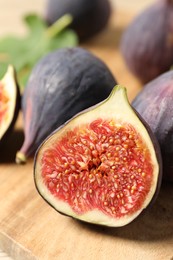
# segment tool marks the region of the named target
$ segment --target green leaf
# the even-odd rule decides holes
[[[35,14],[29,14],[27,15],[23,18],[23,19],[26,25],[27,25],[29,30],[30,30],[30,34],[37,35],[38,35],[42,34],[45,30],[46,28],[47,30],[47,26],[43,19]]]
[[[1,63],[0,66],[0,78],[2,78],[7,70],[8,65],[4,63]]]
[[[1,39],[0,40],[0,77],[2,77],[6,70],[8,64],[12,64],[16,69],[20,87],[23,88],[25,85],[33,67],[43,55],[44,55],[59,48],[76,46],[78,43],[78,39],[76,34],[71,30],[67,29],[68,25],[72,22],[72,17],[68,14],[63,16],[52,25],[48,27],[41,17],[34,14],[30,14],[23,18],[28,29],[28,32],[25,37],[13,36],[7,36]]]
[[[49,48],[48,46],[49,51],[56,50],[58,48],[68,47],[75,46],[78,44],[78,39],[74,33],[74,32],[70,30],[66,30],[66,31],[61,32],[58,37],[54,37],[49,43]]]

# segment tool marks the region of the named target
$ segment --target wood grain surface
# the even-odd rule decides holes
[[[59,214],[42,200],[35,188],[33,178],[33,158],[30,158],[26,165],[21,166],[14,163],[15,153],[21,145],[23,140],[23,133],[22,118],[20,113],[15,129],[9,139],[3,151],[0,151],[0,248],[6,252],[14,259],[21,260],[52,260],[56,259],[61,260],[131,260],[173,260],[173,184],[163,183],[161,189],[160,193],[154,205],[146,210],[144,214],[127,226],[120,228],[107,228],[83,223]],[[104,60],[117,79],[119,83],[127,87],[128,94],[130,101],[139,92],[142,87],[136,78],[129,73],[124,63],[119,50],[119,45],[121,36],[124,29],[137,13],[152,2],[148,0],[141,3],[135,0],[128,2],[119,0],[111,2],[115,9],[113,13],[108,27],[96,37],[81,46],[90,50],[99,57]],[[13,32],[21,34],[26,33],[21,20],[22,15],[30,11],[43,12],[43,1],[39,0],[21,1],[23,0],[0,0],[0,35]]]

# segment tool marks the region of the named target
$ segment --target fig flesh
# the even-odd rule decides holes
[[[110,93],[116,83],[116,81],[107,66],[99,59],[88,51],[77,46],[76,48],[63,48],[47,55],[42,59],[38,63],[33,69],[27,85],[24,91],[22,102],[22,107],[24,122],[24,127],[25,139],[21,149],[17,154],[16,159],[17,162],[25,162],[27,157],[34,154],[40,144],[50,133],[77,113],[105,99]]]
[[[161,75],[154,80],[144,86],[142,90],[135,98],[132,102],[132,105],[148,124],[155,135],[160,145],[162,155],[163,163],[163,179],[166,180],[173,181],[173,121],[173,71],[169,71]]]
[[[156,140],[144,125],[130,105],[127,98],[126,89],[121,86],[116,86],[106,100],[80,113],[74,117],[52,133],[42,144],[37,151],[35,156],[34,173],[35,185],[40,195],[53,207],[59,212],[77,219],[87,222],[102,225],[118,227],[126,225],[135,219],[150,203],[155,197],[160,185],[161,167],[160,155]]]
[[[161,1],[157,1],[151,6],[150,6],[135,18],[125,31],[122,37],[121,44],[120,44],[123,57],[128,67],[133,74],[137,76],[142,83],[147,83],[161,74],[169,70],[173,63],[173,42],[172,38],[173,30],[173,1],[167,0],[163,0]]]
[[[72,0],[74,1],[66,0],[48,0],[46,5],[45,14],[45,18],[48,23],[51,24],[61,17],[66,14],[71,14],[73,18],[73,22],[72,23],[71,28],[75,30],[78,35],[80,40],[83,41],[89,38],[90,38],[102,30],[107,24],[109,20],[111,12],[111,7],[109,1],[110,0],[94,0],[90,1],[86,0]]]
[[[12,129],[16,121],[20,107],[20,95],[19,88],[16,77],[16,73],[14,67],[11,65],[9,65],[7,70],[4,76],[0,81],[0,145],[5,142],[6,138]]]

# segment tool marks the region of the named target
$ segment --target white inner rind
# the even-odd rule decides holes
[[[10,65],[9,65],[8,69],[4,77],[1,81],[1,85],[2,84],[4,89],[7,94],[9,99],[8,109],[7,113],[4,116],[3,120],[1,121],[0,132],[0,140],[9,127],[13,119],[14,114],[15,110],[17,93],[16,88],[16,83],[14,77],[14,68]]]
[[[95,223],[103,225],[112,226],[116,227],[125,225],[129,223],[133,220],[145,209],[152,199],[154,194],[156,190],[158,178],[159,170],[159,166],[153,145],[153,144],[147,131],[144,127],[142,123],[134,112],[128,101],[125,88],[120,86],[116,86],[110,96],[100,105],[94,108],[97,110],[97,118],[101,118],[107,120],[112,119],[116,122],[123,122],[128,123],[135,126],[136,131],[139,133],[143,140],[145,140],[146,145],[149,149],[152,163],[153,163],[153,178],[150,191],[146,197],[144,202],[141,208],[137,211],[126,216],[119,218],[115,218],[108,216],[104,214],[98,209],[87,212],[81,215],[76,214],[68,204],[64,202],[59,200],[51,194],[47,188],[44,183],[41,175],[42,171],[41,167],[42,163],[41,164],[42,155],[49,147],[51,148],[66,132],[73,129],[74,127],[89,123],[96,119],[95,114],[92,110],[78,115],[71,121],[68,122],[65,127],[64,127],[47,139],[45,143],[41,146],[39,151],[37,157],[35,168],[35,179],[36,185],[40,193],[54,208],[63,213],[71,216],[75,218],[83,220],[87,222]]]

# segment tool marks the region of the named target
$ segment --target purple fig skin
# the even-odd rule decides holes
[[[35,66],[32,71],[27,85],[25,88],[22,99],[22,106],[24,126],[24,131],[25,137],[24,142],[20,150],[17,154],[16,161],[18,163],[25,163],[27,157],[34,154],[40,144],[52,131],[65,122],[77,113],[105,99],[110,93],[116,83],[114,77],[104,62],[86,50],[78,47],[74,48],[63,48],[49,54],[42,58]]]
[[[169,70],[173,63],[173,1],[167,0],[156,1],[156,2],[145,10],[135,18],[125,31],[122,37],[120,45],[121,51],[126,64],[130,71],[143,83],[147,83],[155,78],[161,74]]]
[[[132,102],[132,105],[148,124],[155,135],[160,145],[163,162],[163,179],[169,181],[173,181],[173,70],[163,74],[158,77],[149,83],[145,85],[141,92],[138,94]]]
[[[136,109],[132,106],[133,109],[136,114],[143,124],[147,131],[151,139],[155,150],[156,156],[159,166],[159,170],[158,181],[155,193],[149,205],[148,204],[148,208],[152,206],[155,202],[159,194],[162,182],[163,176],[163,163],[161,151],[160,145],[157,138],[156,137],[152,130],[150,126],[144,118],[138,113]]]
[[[74,1],[68,0],[47,0],[45,11],[45,20],[50,24],[54,23],[59,18],[66,14],[71,14],[73,18],[73,21],[71,25],[71,28],[76,31],[81,41],[84,41],[92,37],[98,33],[105,28],[109,20],[111,13],[111,6],[109,0],[94,0],[90,1],[86,0],[72,0]]]

